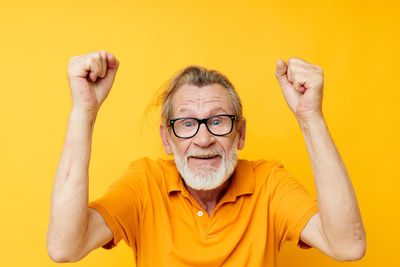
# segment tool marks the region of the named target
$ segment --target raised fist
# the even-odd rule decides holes
[[[282,59],[277,61],[275,74],[279,83],[286,101],[288,105],[298,120],[303,121],[307,121],[316,115],[321,117],[322,113],[322,107],[323,72],[320,67],[309,63],[299,58],[290,58],[287,65]]]
[[[105,51],[97,51],[80,56],[72,57],[68,66],[68,76],[72,97],[72,105],[73,109],[83,112],[97,113],[101,105],[108,95],[113,83],[119,64],[118,60],[116,59],[114,55]]]

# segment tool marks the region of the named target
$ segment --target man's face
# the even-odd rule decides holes
[[[162,137],[165,150],[169,154],[174,154],[174,158],[178,169],[187,185],[194,189],[201,190],[208,190],[216,188],[221,185],[230,177],[237,163],[237,149],[243,148],[244,144],[245,123],[238,132],[235,124],[231,133],[224,136],[216,136],[210,133],[203,123],[194,137],[187,139],[177,138],[172,131],[168,131],[161,126],[160,130]],[[231,98],[225,88],[217,84],[213,84],[199,88],[193,85],[184,85],[180,87],[174,95],[172,101],[173,105],[172,118],[191,117],[202,119],[221,114],[234,114],[234,108],[231,102]]]

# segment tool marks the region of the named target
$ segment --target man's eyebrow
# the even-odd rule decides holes
[[[228,113],[230,113],[226,111],[226,110],[221,107],[217,107],[212,109],[208,112],[211,113],[209,114],[219,112],[223,112],[223,114]],[[193,110],[185,108],[181,108],[177,111],[179,112],[183,112],[182,113],[189,111],[193,111]]]

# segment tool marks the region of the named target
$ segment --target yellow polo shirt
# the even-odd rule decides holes
[[[110,186],[106,194],[98,200],[90,203],[89,207],[96,209],[103,217],[113,234],[113,240],[103,248],[112,248],[122,239],[132,248],[138,266],[277,266],[277,253],[285,241],[290,240],[299,242],[300,233],[309,220],[317,211],[317,204],[299,183],[283,167],[278,161],[255,161],[239,160],[229,188],[214,210],[210,217],[188,192],[172,160],[152,160],[145,158],[132,162],[124,174]]]

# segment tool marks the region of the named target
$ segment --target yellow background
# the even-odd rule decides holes
[[[275,61],[279,58],[299,57],[322,67],[325,73],[325,85],[323,109],[330,130],[350,173],[358,198],[367,234],[367,255],[359,262],[342,264],[335,262],[316,250],[300,250],[293,244],[286,244],[280,255],[280,266],[399,266],[399,179],[400,141],[399,121],[400,3],[396,1],[183,1],[36,1],[2,2],[0,9],[0,151],[1,255],[1,266],[56,266],[47,256],[45,243],[52,184],[64,140],[68,115],[71,104],[66,72],[69,58],[102,48],[115,54],[121,63],[114,87],[99,114],[95,128],[90,169],[90,199],[102,196],[109,184],[125,170],[130,161],[146,155],[152,158],[165,157],[158,134],[158,115],[156,111],[143,118],[143,112],[160,86],[179,69],[190,64],[199,64],[222,71],[231,79],[241,96],[247,121],[247,144],[239,156],[250,159],[279,159],[304,185],[315,196],[312,173],[302,136],[296,121],[286,105],[274,76]],[[131,250],[123,242],[110,252],[99,248],[74,266],[134,266]]]

